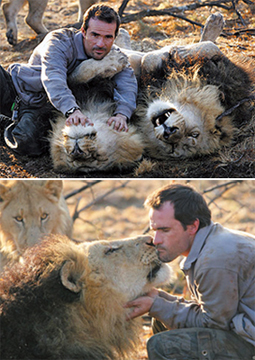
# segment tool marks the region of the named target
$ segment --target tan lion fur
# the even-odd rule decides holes
[[[129,125],[129,132],[118,132],[108,125],[107,121],[113,114],[114,107],[111,100],[102,102],[91,99],[85,103],[86,108],[82,109],[83,113],[94,123],[94,126],[86,126],[78,125],[66,126],[64,117],[60,115],[55,122],[50,142],[51,156],[55,170],[62,172],[66,172],[73,173],[78,171],[86,173],[97,170],[100,171],[110,170],[114,168],[121,170],[134,166],[136,162],[140,160],[143,152],[143,146],[141,137],[135,126]]]
[[[220,101],[221,93],[218,87],[214,85],[206,85],[200,78],[197,72],[189,75],[186,74],[173,72],[160,89],[154,88],[150,88],[147,94],[146,105],[142,101],[135,112],[139,120],[136,125],[141,129],[146,154],[153,158],[161,160],[165,160],[166,156],[177,157],[190,157],[197,154],[204,155],[212,153],[231,143],[235,130],[230,116],[225,116],[221,123],[221,127],[224,128],[224,138],[216,126],[216,119],[225,109]],[[162,136],[162,126],[154,127],[152,122],[152,118],[163,111],[171,108],[173,111],[165,123],[170,125],[173,124],[181,129],[179,133],[178,131],[171,137],[173,148]]]
[[[9,181],[2,181],[0,184],[0,271],[8,261],[13,261],[18,260],[26,248],[30,247],[39,242],[42,235],[52,233],[58,233],[71,237],[72,233],[72,220],[63,196],[62,190],[63,184],[61,180],[49,180],[45,181],[41,180],[19,180],[15,181],[11,180]]]
[[[216,153],[232,144],[238,137],[240,133],[239,129],[246,123],[251,121],[251,104],[253,93],[255,75],[252,61],[247,61],[241,58],[227,58],[211,40],[185,46],[168,46],[145,54],[128,49],[114,50],[99,71],[95,59],[89,59],[94,64],[90,71],[90,65],[86,60],[78,67],[72,82],[72,91],[76,91],[76,98],[80,97],[84,114],[94,122],[94,127],[65,127],[63,117],[59,117],[51,139],[51,153],[55,170],[69,172],[81,171],[86,173],[97,170],[102,171],[112,170],[115,166],[120,170],[130,168],[142,158],[142,154],[156,160],[171,160],[171,158],[186,158]],[[87,94],[82,94],[82,88],[79,81],[83,82],[83,74],[94,83],[92,94],[107,88],[112,80],[107,77],[109,73],[113,76],[113,71],[116,67],[114,56],[122,58],[122,52],[125,52],[135,70],[139,83],[137,108],[130,120],[129,133],[117,133],[106,125],[107,120],[114,112],[114,105],[110,97],[102,99],[100,94],[88,101],[84,101],[88,96],[90,83],[81,84],[88,87]],[[226,110],[231,110],[228,114],[221,116]],[[92,79],[95,69],[97,76]]]
[[[130,239],[111,241],[97,241],[78,245],[65,238],[52,235],[44,242],[35,247],[24,256],[24,262],[11,269],[9,273],[3,274],[0,286],[0,297],[4,292],[6,304],[11,301],[13,306],[5,308],[5,301],[2,305],[3,313],[1,321],[3,325],[8,322],[8,330],[2,332],[2,339],[1,358],[8,358],[27,358],[40,359],[45,357],[57,359],[70,359],[105,360],[130,359],[131,352],[136,348],[139,337],[139,319],[127,321],[127,317],[130,310],[123,307],[126,302],[169,280],[170,270],[167,264],[162,264],[158,259],[155,248],[149,244],[153,239],[149,236],[138,236]],[[11,286],[15,286],[15,296],[11,295]],[[26,346],[22,346],[29,335],[29,342]],[[19,293],[22,293],[22,303],[19,303]],[[12,308],[17,313],[15,318],[12,314]],[[11,337],[12,328],[16,328]],[[40,299],[40,293],[45,294]]]

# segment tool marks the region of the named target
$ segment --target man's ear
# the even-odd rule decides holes
[[[86,32],[84,28],[85,27],[81,27],[81,31],[84,38],[86,36]]]
[[[196,219],[193,224],[189,225],[187,225],[187,229],[189,230],[190,235],[195,235],[197,232],[199,228],[200,223],[199,219]]]

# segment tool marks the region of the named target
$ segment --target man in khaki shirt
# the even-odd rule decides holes
[[[148,312],[154,319],[153,329],[156,334],[147,342],[149,360],[178,359],[184,360],[199,359],[242,360],[255,359],[255,237],[249,234],[230,230],[212,222],[210,210],[202,196],[190,187],[175,184],[159,189],[148,197],[145,204],[150,210],[150,226],[155,233],[153,243],[156,246],[159,258],[163,262],[170,262],[182,254],[186,257],[181,266],[186,278],[187,283],[193,299],[189,301],[183,299],[155,289],[149,293],[126,304],[126,307],[132,307],[130,319]]]

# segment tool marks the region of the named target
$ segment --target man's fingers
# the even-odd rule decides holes
[[[114,117],[113,119],[112,117],[108,119],[107,124],[110,126],[113,122],[114,120],[115,122]]]

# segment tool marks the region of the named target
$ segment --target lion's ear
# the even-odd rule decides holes
[[[8,193],[9,189],[9,188],[2,184],[0,184],[0,202],[3,202],[6,198],[6,194]]]
[[[58,199],[60,198],[62,192],[63,186],[63,181],[61,180],[47,180],[45,184],[45,188],[49,191],[49,193]]]
[[[65,262],[61,269],[60,274],[61,279],[63,286],[67,288],[69,290],[76,293],[80,292],[82,288],[81,283],[79,279],[80,277],[80,273],[78,276],[75,266],[76,268],[75,263],[74,261],[69,261]]]

